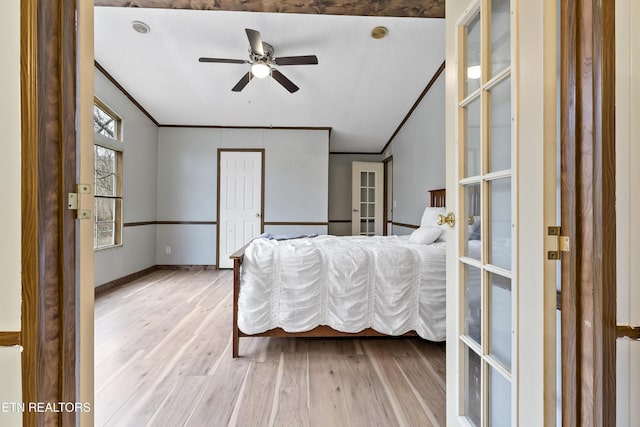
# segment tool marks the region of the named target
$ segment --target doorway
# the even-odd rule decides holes
[[[383,205],[384,181],[383,183],[384,168],[383,163],[373,162],[364,162],[354,161],[352,164],[352,235],[368,236],[383,235]]]
[[[263,232],[264,224],[263,218],[264,204],[264,150],[242,150],[218,149],[218,198],[217,203],[218,211],[217,246],[218,268],[233,268],[233,262],[229,256]]]

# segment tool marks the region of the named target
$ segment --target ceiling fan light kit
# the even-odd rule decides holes
[[[211,58],[203,57],[199,58],[199,62],[241,64],[250,64],[251,68],[238,82],[231,90],[235,92],[241,92],[254,76],[261,79],[270,75],[287,90],[291,93],[295,92],[300,89],[290,80],[279,71],[275,66],[298,65],[314,65],[319,63],[316,55],[296,56],[273,58],[274,48],[269,44],[262,41],[260,32],[252,29],[245,29],[250,44],[249,51],[249,56],[250,60],[244,60],[220,58]]]

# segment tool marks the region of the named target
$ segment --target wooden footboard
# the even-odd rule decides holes
[[[322,325],[308,331],[302,332],[288,332],[280,328],[273,329],[257,334],[246,334],[240,331],[238,327],[238,302],[240,287],[240,271],[247,245],[230,256],[234,261],[234,280],[233,303],[233,320],[232,331],[233,335],[232,350],[232,357],[237,358],[239,354],[239,337],[289,337],[293,338],[298,337],[331,338],[340,337],[378,337],[389,336],[370,328],[368,328],[356,333],[350,333],[338,331],[326,325]],[[417,336],[416,331],[409,331],[401,336]]]

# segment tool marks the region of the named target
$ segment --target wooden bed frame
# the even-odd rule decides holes
[[[240,287],[240,269],[243,261],[245,248],[249,245],[245,245],[244,247],[234,253],[230,257],[234,262],[233,323],[232,327],[233,333],[232,354],[233,358],[237,358],[239,354],[239,337],[320,337],[324,338],[341,337],[362,337],[389,336],[370,328],[368,328],[356,333],[349,333],[338,331],[328,326],[322,325],[308,331],[302,332],[286,332],[281,328],[277,328],[256,334],[246,334],[239,330],[238,325],[238,302]],[[430,190],[430,206],[435,207],[444,207],[446,198],[445,188],[444,189]],[[416,331],[409,331],[401,336],[417,336]]]

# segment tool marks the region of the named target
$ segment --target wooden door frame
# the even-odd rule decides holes
[[[563,426],[591,425],[604,427],[615,425],[616,411],[616,252],[615,171],[615,0],[562,0],[561,7],[561,91],[562,234],[570,237],[571,250],[562,260],[561,322]]]
[[[568,202],[569,208],[563,219],[563,232],[571,238],[572,250],[563,260],[563,281],[568,281],[562,293],[563,343],[563,400],[564,426],[577,425],[586,420],[594,425],[615,425],[615,188],[614,46],[615,9],[613,0],[562,0],[562,85],[561,106],[563,169],[570,171],[563,180],[563,201]],[[65,193],[72,191],[75,184],[75,81],[75,0],[21,0],[21,48],[22,196],[22,327],[19,339],[22,344],[23,396],[24,402],[76,402],[76,343],[75,220],[66,207]],[[75,425],[76,413],[39,413],[26,411],[23,417],[24,425]]]
[[[22,182],[22,241],[21,245],[22,281],[22,318],[21,322],[22,362],[22,394],[24,402],[76,402],[76,330],[76,301],[75,214],[67,208],[66,193],[75,192],[76,172],[76,65],[75,0],[20,0],[20,41]],[[76,425],[77,412],[46,412],[24,411],[23,425]]]
[[[389,163],[393,163],[393,156],[391,155],[383,160],[384,169],[383,182],[383,203],[384,207],[383,216],[383,236],[389,235],[387,231],[389,218],[388,219],[389,204],[394,202],[389,200],[388,188],[389,180],[391,178],[394,178],[389,176]]]
[[[260,215],[261,221],[260,228],[260,232],[264,234],[264,214],[265,192],[265,148],[250,148],[246,149],[236,148],[219,148],[217,151],[217,183],[216,206],[216,269],[220,269],[220,229],[221,225],[220,216],[220,175],[221,153],[224,152],[259,152],[261,155],[261,210]]]

